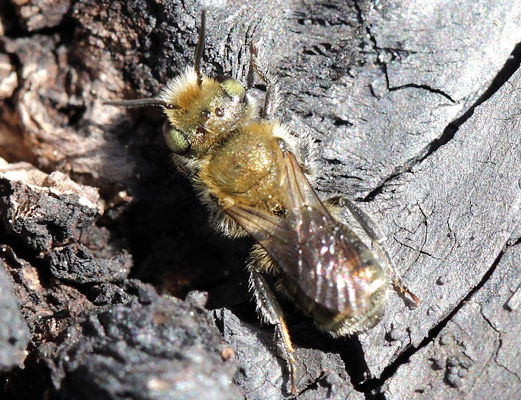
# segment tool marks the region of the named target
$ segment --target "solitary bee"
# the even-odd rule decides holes
[[[258,48],[253,44],[251,68],[268,86],[264,102],[260,108],[240,82],[230,77],[210,77],[203,74],[201,64],[204,50],[205,14],[203,10],[193,68],[189,67],[179,76],[170,81],[157,98],[125,101],[105,101],[109,105],[130,107],[161,106],[168,118],[163,125],[164,140],[173,153],[172,158],[179,169],[186,174],[211,212],[211,222],[216,229],[230,237],[249,235],[256,241],[247,267],[250,273],[250,283],[261,319],[275,326],[279,344],[288,363],[291,391],[295,393],[296,362],[293,348],[281,308],[265,276],[274,276],[276,289],[288,296],[306,313],[313,318],[318,327],[336,337],[367,330],[378,322],[383,312],[391,285],[417,302],[416,297],[405,288],[395,274],[386,251],[380,246],[381,236],[372,221],[350,201],[342,198],[322,203],[310,185],[306,174],[310,169],[303,157],[310,145],[308,139],[292,135],[287,127],[271,116],[281,101],[277,83],[264,62],[258,56]],[[376,254],[347,226],[332,216],[340,206],[346,206],[374,246]]]

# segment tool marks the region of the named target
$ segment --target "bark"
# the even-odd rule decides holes
[[[150,97],[193,62],[201,5],[173,0],[93,1],[9,0],[0,5],[0,158],[0,216],[2,328],[0,332],[0,364],[6,397],[20,399],[223,398],[288,399],[285,362],[278,357],[272,328],[258,323],[243,267],[252,240],[226,240],[214,234],[206,222],[208,215],[185,179],[174,171],[160,133],[163,118],[159,110],[105,107],[101,100]],[[358,201],[387,235],[386,245],[401,277],[422,302],[412,311],[393,291],[383,320],[366,334],[336,340],[319,331],[289,303],[282,299],[297,352],[299,399],[421,398],[425,399],[515,397],[521,388],[519,321],[521,162],[521,71],[521,1],[387,2],[286,2],[284,6],[272,1],[204,2],[208,17],[204,71],[210,75],[226,74],[246,82],[250,62],[249,45],[257,40],[282,88],[284,102],[277,116],[297,134],[310,135],[318,144],[315,188],[323,199],[341,194]],[[259,83],[251,91],[260,98],[265,88]]]

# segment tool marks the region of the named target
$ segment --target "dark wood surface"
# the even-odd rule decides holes
[[[184,178],[175,172],[160,134],[161,111],[105,107],[102,100],[153,96],[193,60],[201,5],[163,0],[25,2],[10,1],[0,3],[0,158],[0,203],[2,264],[12,279],[0,279],[3,294],[14,290],[27,328],[16,312],[11,297],[1,297],[5,330],[0,329],[0,364],[5,394],[14,399],[72,399],[84,386],[83,399],[126,399],[124,392],[136,398],[202,398],[210,383],[215,389],[212,398],[287,399],[284,361],[277,357],[272,328],[259,326],[243,268],[251,241],[218,238],[206,223],[207,215]],[[386,245],[403,281],[422,301],[411,311],[393,291],[384,319],[366,334],[335,340],[320,332],[289,303],[283,303],[296,347],[301,399],[464,399],[515,398],[521,388],[520,293],[521,282],[520,227],[521,179],[521,5],[520,1],[410,2],[269,2],[206,2],[208,26],[204,68],[209,75],[228,74],[246,83],[250,42],[258,41],[281,85],[284,101],[277,116],[297,134],[311,135],[318,145],[315,188],[323,199],[340,194],[353,198],[387,234]],[[205,299],[183,303],[178,316],[157,317],[168,302],[155,295],[155,291],[182,298],[193,289],[208,292],[208,314],[199,310]],[[165,338],[183,341],[193,335],[197,347],[168,347],[162,354],[158,347]],[[165,323],[184,332],[181,336],[164,332]],[[176,381],[192,385],[193,391],[181,392]],[[151,344],[147,348],[141,336],[145,325]],[[254,86],[253,96],[262,96],[263,85]],[[233,377],[239,391],[223,384]],[[165,375],[150,362],[175,372]],[[131,322],[122,329],[122,314]]]

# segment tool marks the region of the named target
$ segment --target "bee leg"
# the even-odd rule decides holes
[[[281,92],[275,75],[270,70],[267,62],[267,58],[262,56],[260,53],[260,48],[261,42],[259,41],[251,43],[250,50],[251,57],[250,62],[250,70],[248,74],[248,85],[250,88],[253,84],[253,75],[252,71],[254,71],[266,85],[266,95],[264,99],[264,103],[259,113],[260,117],[264,119],[272,117],[273,115],[281,105]]]
[[[277,342],[287,362],[290,376],[290,383],[291,393],[295,394],[297,390],[295,383],[296,374],[297,370],[296,365],[296,360],[294,356],[294,350],[285,321],[283,316],[283,312],[274,294],[265,278],[255,265],[250,264],[248,268],[250,272],[250,289],[253,291],[256,301],[257,310],[263,322],[268,323],[275,326]]]
[[[394,289],[410,308],[415,308],[420,302],[419,298],[410,291],[401,280],[397,273],[389,255],[383,244],[385,242],[386,238],[376,223],[372,220],[370,216],[349,199],[342,197],[337,200],[339,205],[342,207],[346,207],[353,217],[368,236],[385,265]]]

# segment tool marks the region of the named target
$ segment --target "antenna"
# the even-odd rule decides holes
[[[154,98],[143,98],[145,99],[125,100],[103,100],[103,104],[111,106],[119,106],[127,108],[132,108],[154,106],[161,106],[165,108],[172,108],[172,105],[165,102],[165,101]]]
[[[197,75],[197,86],[201,87],[203,76],[201,68],[201,63],[204,51],[205,39],[205,30],[206,14],[205,10],[201,10],[201,24],[199,30],[198,41],[195,53],[194,64],[195,71]]]

